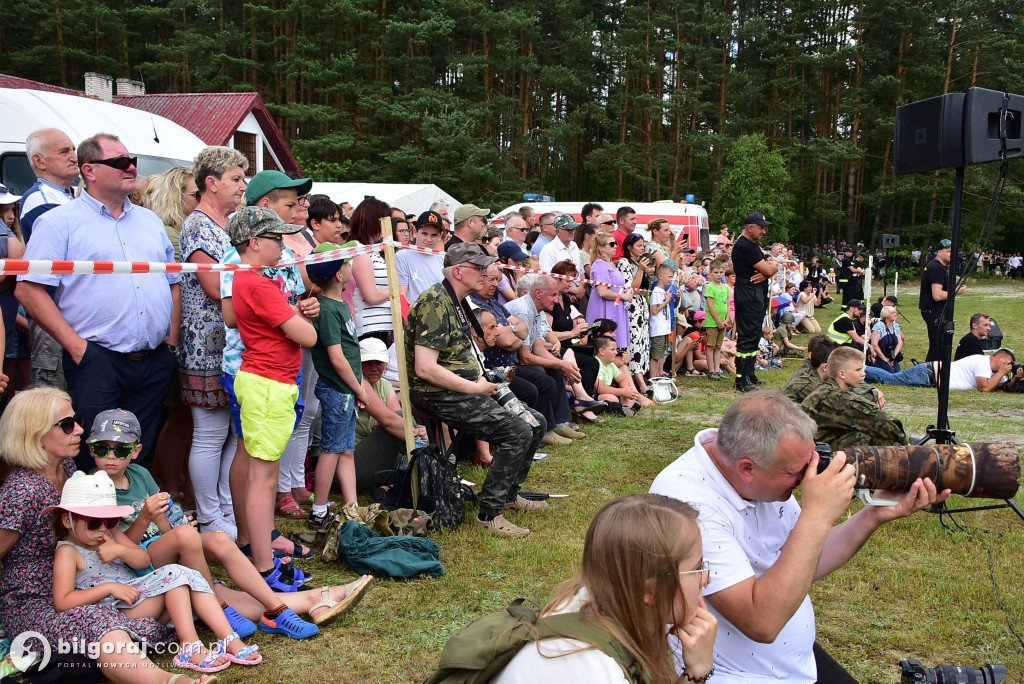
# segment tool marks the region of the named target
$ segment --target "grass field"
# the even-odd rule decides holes
[[[225,682],[419,682],[430,672],[447,637],[460,626],[523,595],[546,599],[554,585],[572,574],[590,518],[612,496],[646,491],[657,472],[692,445],[695,432],[714,425],[737,396],[729,383],[687,377],[680,381],[681,399],[627,419],[608,419],[571,446],[550,448],[548,460],[535,463],[526,488],[572,495],[541,514],[511,513],[509,519],[532,528],[533,534],[522,541],[497,539],[467,524],[455,532],[437,535],[447,573],[443,578],[406,581],[380,580],[354,612],[334,623],[315,639],[302,642],[267,636],[253,638],[266,658],[263,665],[253,669],[234,667],[220,674]],[[1006,509],[963,516],[971,531],[948,533],[935,515],[922,514],[884,526],[850,563],[812,588],[819,640],[860,682],[899,682],[898,660],[915,657],[929,667],[941,664],[980,666],[991,661],[1006,664],[1009,682],[1024,682],[1024,646],[1010,631],[1007,616],[999,606],[993,581],[1011,619],[1024,631],[1023,521]],[[953,392],[949,418],[961,441],[1009,441],[1023,447],[1024,394]],[[997,319],[1009,348],[1024,338],[1024,285],[1000,281],[971,282],[967,293],[957,300],[957,339],[966,332],[970,313],[982,310]],[[886,387],[889,409],[903,420],[912,437],[935,421],[936,390]],[[905,356],[923,358],[927,344],[922,321],[916,307],[918,283],[899,289],[908,338]],[[317,559],[302,565],[317,574],[317,584],[349,582],[356,574],[341,565],[325,565]],[[771,387],[783,387],[790,370],[761,373]],[[475,482],[483,481],[484,471],[466,466],[462,475]],[[818,312],[823,327],[839,312],[833,308]]]

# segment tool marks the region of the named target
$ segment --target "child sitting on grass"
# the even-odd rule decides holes
[[[316,342],[316,331],[300,309],[289,305],[275,282],[256,269],[236,272],[232,287],[233,312],[243,346],[242,363],[234,382],[235,395],[239,404],[246,451],[237,455],[233,469],[245,474],[244,489],[236,499],[244,508],[245,536],[250,540],[253,563],[271,588],[298,587],[296,569],[274,557],[272,546],[274,511],[280,459],[294,429],[295,419],[294,409],[299,390],[295,382],[301,366],[301,347],[312,347]],[[227,232],[243,264],[274,267],[280,260],[283,248],[283,235],[299,232],[303,226],[285,224],[275,211],[262,207],[248,206],[237,211],[228,223]]]
[[[328,508],[329,496],[335,475],[339,481],[346,507],[357,506],[356,474],[354,458],[357,406],[364,409],[369,398],[362,384],[362,365],[355,323],[342,293],[352,274],[350,257],[326,262],[311,262],[306,265],[309,280],[322,289],[320,313],[314,323],[317,334],[317,342],[312,351],[313,362],[319,376],[314,391],[321,405],[321,424],[320,456],[316,467],[314,505],[306,523],[309,528],[317,531],[325,529],[333,519]],[[355,241],[340,246],[324,242],[313,250],[313,254],[358,246]]]
[[[596,337],[594,341],[595,355],[600,364],[597,379],[595,383],[595,391],[598,401],[608,402],[607,410],[613,414],[628,416],[632,416],[644,405],[650,405],[654,403],[637,390],[629,373],[623,371],[616,362],[617,351],[615,339],[610,337]]]
[[[209,673],[224,670],[233,663],[252,666],[263,662],[255,646],[246,646],[232,629],[209,584],[198,571],[179,565],[167,565],[140,577],[135,571],[150,568],[151,559],[148,553],[130,540],[117,528],[122,516],[134,512],[132,506],[117,506],[114,482],[102,471],[87,476],[79,470],[65,483],[59,505],[45,507],[42,512],[60,511],[62,515],[54,516],[55,533],[59,541],[55,552],[53,576],[55,609],[62,612],[82,605],[111,604],[129,617],[152,617],[164,624],[172,621],[181,641],[181,649],[172,661],[176,667]],[[204,647],[196,632],[192,610],[219,638],[212,653]]]
[[[117,408],[98,414],[87,441],[98,471],[105,471],[114,483],[118,504],[133,506],[134,513],[124,516],[119,526],[128,539],[142,546],[150,555],[156,567],[178,562],[197,571],[213,586],[208,560],[219,561],[231,579],[245,592],[260,603],[257,620],[260,631],[286,635],[297,640],[319,634],[319,627],[355,605],[373,579],[366,575],[346,587],[326,588],[328,592],[294,592],[279,594],[272,591],[238,547],[222,532],[200,533],[191,525],[172,527],[166,516],[171,498],[159,489],[148,470],[132,462],[141,450],[139,423],[132,413]],[[242,615],[225,601],[220,603],[234,631],[244,638],[257,631],[257,624]],[[312,606],[302,593],[323,593],[321,602]],[[311,613],[313,624],[299,618],[296,609]],[[218,595],[233,593],[225,587],[215,587]],[[331,590],[337,595],[343,588],[345,593],[336,601],[330,598]]]
[[[795,319],[793,312],[787,311],[781,315],[779,328],[774,331],[772,341],[774,346],[780,349],[782,358],[798,358],[802,359],[806,357],[806,347],[797,345],[793,342]]]
[[[779,347],[772,342],[774,331],[770,326],[762,326],[762,339],[759,341],[755,369],[760,370],[778,369],[782,367],[780,360],[776,358],[780,350]]]

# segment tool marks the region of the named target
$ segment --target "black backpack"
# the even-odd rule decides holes
[[[615,660],[622,667],[624,675],[635,684],[651,684],[651,679],[626,647],[614,636],[602,626],[582,620],[577,612],[540,617],[541,606],[535,599],[520,598],[512,601],[505,610],[482,617],[459,629],[447,642],[442,652],[438,669],[422,684],[484,684],[500,673],[523,647],[545,638],[572,638],[592,645]]]
[[[411,451],[408,468],[395,472],[395,483],[384,498],[384,506],[390,510],[404,508],[422,510],[430,514],[433,528],[457,528],[464,521],[466,500],[457,467],[454,453],[443,454],[435,445],[427,445]],[[412,492],[413,478],[418,481],[418,497],[414,497]]]

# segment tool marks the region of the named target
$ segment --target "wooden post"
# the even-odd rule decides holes
[[[392,239],[393,234],[390,215],[381,219],[382,234],[385,241],[383,251],[387,270],[389,295],[400,384],[400,394],[407,454],[411,454],[415,447],[412,408],[409,393],[411,371],[406,365],[404,327],[401,309],[401,301],[395,256],[395,249],[388,241]],[[412,495],[415,508],[419,493],[417,477],[411,477]]]

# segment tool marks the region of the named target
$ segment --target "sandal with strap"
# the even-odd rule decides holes
[[[345,585],[346,595],[342,600],[335,602],[330,599],[328,586],[321,587],[321,600],[310,608],[309,612],[312,617],[314,624],[320,626],[349,611],[362,599],[374,579],[373,575],[364,575],[356,581]],[[319,608],[327,608],[313,617],[313,612]]]
[[[213,652],[208,651],[199,663],[191,662],[191,658],[205,650],[201,641],[197,641],[183,644],[179,653],[173,658],[172,663],[175,667],[201,672],[219,672],[228,668],[231,664],[230,660],[220,665],[213,664],[223,655],[214,650]]]
[[[274,558],[276,559],[291,558],[291,555],[279,549],[272,549]],[[239,549],[243,555],[251,560],[252,557],[251,552],[251,544],[247,544],[239,547]]]
[[[288,575],[286,570],[283,570],[279,559],[274,560],[275,567],[271,573],[263,576],[264,580],[271,589],[276,592],[289,593],[293,593],[305,589],[305,585],[302,582],[294,580],[294,575]]]
[[[226,657],[233,663],[246,666],[255,666],[260,664],[263,660],[262,656],[258,652],[258,645],[246,646],[240,649],[237,653],[233,654],[227,650],[227,646],[233,641],[240,638],[237,632],[232,632],[222,639],[218,639],[216,650]],[[257,656],[254,660],[249,658],[253,655]]]
[[[174,674],[168,682],[168,684],[178,684],[179,681],[187,679],[194,684],[216,684],[219,682],[219,678],[214,675],[201,675],[199,679],[193,679],[181,674]]]
[[[275,508],[277,514],[287,518],[295,519],[304,518],[307,514],[305,510],[297,503],[293,497],[289,496],[278,502]]]
[[[283,535],[280,531],[275,528],[271,534],[271,543],[281,537],[292,544],[294,549],[289,553],[285,552],[285,556],[291,556],[292,558],[301,560],[311,558],[315,555],[312,549]],[[303,516],[307,515],[303,512]],[[275,557],[277,550],[275,550]]]

